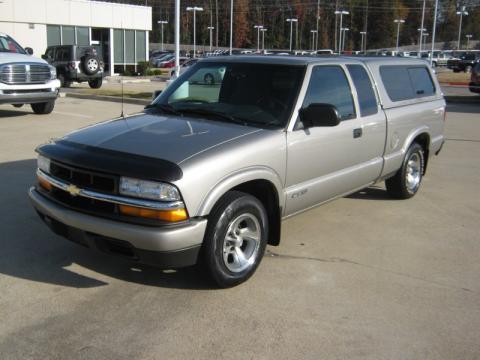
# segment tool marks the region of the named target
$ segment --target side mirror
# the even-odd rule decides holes
[[[306,128],[315,127],[330,127],[337,126],[341,122],[341,118],[336,107],[330,104],[316,103],[312,103],[307,107],[300,110],[299,114],[302,122]]]
[[[42,57],[41,58],[45,60],[48,60],[48,56],[44,54],[40,56]]]
[[[26,46],[25,51],[28,55],[33,55],[33,53],[34,53],[32,48],[28,47],[27,48]]]
[[[153,100],[155,100],[162,92],[162,90],[155,90],[152,95]]]

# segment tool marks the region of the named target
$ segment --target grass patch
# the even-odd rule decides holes
[[[470,73],[462,73],[464,72],[457,73],[452,72],[454,71],[449,71],[447,72],[443,72],[437,73],[437,77],[440,83],[441,82],[455,82],[468,83],[470,80]]]

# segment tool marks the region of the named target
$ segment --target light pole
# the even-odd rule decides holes
[[[396,46],[396,50],[398,54],[399,48],[399,41],[400,25],[406,22],[402,19],[395,19],[394,22],[395,23],[397,24],[397,31]]]
[[[180,22],[180,0],[175,0],[175,72],[177,79],[180,75]]]
[[[431,67],[433,64],[434,45],[435,44],[436,28],[437,19],[438,9],[438,0],[435,0],[434,18],[433,23],[432,40],[432,44],[430,62]]]
[[[316,49],[316,38],[318,35],[318,31],[316,30],[312,30],[310,31],[312,35],[312,51],[315,51]]]
[[[347,31],[351,30],[348,28],[341,28],[341,41],[342,39],[341,44],[341,52],[343,52],[345,47],[345,40]],[[342,35],[343,32],[343,37]]]
[[[342,31],[343,15],[349,15],[349,12],[347,11],[341,10],[337,10],[339,11],[335,11],[335,15],[340,15],[340,35],[339,44],[338,48],[340,54],[341,51],[342,43]],[[336,29],[335,30],[336,32]]]
[[[423,33],[428,30],[425,28],[418,28],[417,31],[419,31],[419,45],[420,43],[419,52],[419,56],[421,55],[422,49]]]
[[[265,32],[269,29],[263,28],[259,30],[262,32],[262,49],[264,53],[265,51]]]
[[[161,49],[163,52],[164,48],[164,25],[169,23],[167,22],[169,21],[162,20],[157,21],[157,23],[161,25]]]
[[[317,2],[317,6],[316,23],[316,41],[315,41],[313,50],[318,50],[318,35],[319,29],[320,11],[320,0],[318,0]]]
[[[360,32],[361,36],[361,52],[363,53],[365,52],[364,49],[365,42],[364,39],[367,33],[364,31],[362,31]]]
[[[255,25],[254,28],[257,29],[257,52],[259,52],[260,48],[260,30],[263,29],[263,25]]]
[[[186,10],[189,11],[193,11],[193,20],[194,18],[193,29],[194,40],[193,49],[193,58],[197,57],[196,56],[196,12],[199,11],[203,11],[203,7],[199,7],[196,6],[192,7],[187,7]]]
[[[290,53],[292,50],[292,45],[293,29],[293,25],[294,21],[296,24],[298,21],[298,19],[294,18],[289,18],[285,20],[290,23]]]
[[[465,35],[467,39],[466,51],[467,50],[469,49],[469,44],[470,40],[473,36],[472,34],[468,34],[466,35]]]
[[[210,45],[209,50],[211,53],[212,49],[212,45],[213,47],[212,43],[213,39],[212,38],[212,33],[215,28],[212,26],[208,26],[207,28],[209,31],[210,41]]]
[[[233,43],[233,0],[231,0],[230,9],[230,45],[229,54],[232,55]],[[217,28],[217,32],[218,34],[218,30]]]
[[[424,27],[425,10],[425,6],[426,0],[423,0],[423,4],[422,15],[420,31],[419,48],[419,52],[420,54],[422,50],[423,32],[427,30]]]
[[[458,43],[457,48],[458,46],[458,50],[460,50],[461,41],[461,37],[462,21],[464,15],[467,16],[470,14],[464,9],[467,9],[463,5],[461,11],[457,11],[456,14],[461,16],[460,17],[459,28]]]

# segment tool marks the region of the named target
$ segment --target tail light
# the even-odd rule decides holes
[[[74,70],[76,69],[76,63],[74,61],[70,61],[72,62],[69,62],[67,66],[69,69]]]

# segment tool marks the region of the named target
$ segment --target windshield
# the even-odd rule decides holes
[[[0,52],[7,52],[25,54],[25,52],[22,47],[11,38],[11,37],[3,35],[0,35]]]
[[[297,66],[269,64],[222,62],[200,62],[191,68],[169,87],[156,100],[151,107],[182,115],[197,115],[210,118],[219,121],[234,122],[249,126],[282,128],[286,126],[299,91],[305,70],[305,66]]]

